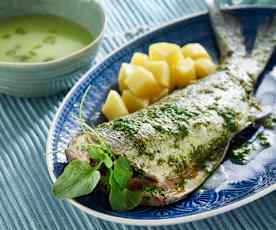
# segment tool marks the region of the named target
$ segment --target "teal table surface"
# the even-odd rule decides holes
[[[109,223],[97,219],[84,213],[64,202],[55,200],[51,193],[51,182],[47,170],[45,158],[45,147],[49,126],[58,107],[66,93],[46,99],[21,99],[0,95],[0,230],[61,230],[108,229],[112,230],[131,229],[150,229],[146,227],[132,227]],[[103,44],[95,62],[99,62],[109,53],[135,37],[157,26],[177,18],[194,13],[201,12],[206,10],[203,0],[101,0],[106,10],[108,19],[107,28]],[[151,229],[170,229],[180,230],[191,229],[195,230],[222,229],[276,229],[276,192],[271,194],[253,203],[233,211],[208,219],[176,226],[156,227]],[[261,3],[276,3],[272,0],[260,0]],[[245,3],[255,3],[255,0],[244,0]],[[239,3],[243,0],[233,0],[233,3]],[[230,0],[222,1],[229,4]]]

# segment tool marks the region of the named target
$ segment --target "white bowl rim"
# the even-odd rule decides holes
[[[133,218],[119,217],[112,215],[93,210],[81,204],[73,199],[64,199],[69,203],[78,208],[84,212],[97,218],[110,222],[133,226],[156,226],[175,225],[204,219],[218,215],[240,207],[250,203],[276,190],[276,184],[272,184],[266,188],[248,197],[230,204],[208,211],[201,213],[188,216],[179,217],[163,219],[137,219]],[[57,180],[53,172],[53,166],[51,163],[51,158],[52,154],[51,150],[51,145],[53,134],[54,129],[65,104],[75,91],[76,88],[79,87],[100,64],[104,62],[114,54],[122,50],[130,44],[140,39],[165,27],[168,27],[181,21],[187,20],[192,18],[206,15],[209,11],[205,11],[198,13],[194,13],[187,16],[181,17],[177,19],[161,25],[152,30],[133,39],[117,49],[112,52],[105,58],[99,63],[92,68],[82,76],[74,86],[68,93],[63,100],[58,109],[50,127],[46,147],[46,160],[47,164],[48,172],[53,183]],[[241,5],[239,6],[231,6],[224,9],[225,10],[254,9],[272,9],[276,10],[276,6],[263,6]]]
[[[50,61],[46,62],[32,62],[28,63],[12,62],[0,61],[0,68],[4,68],[2,67],[8,68],[27,69],[38,68],[47,67],[50,65],[58,65],[64,62],[64,61],[72,59],[78,55],[87,51],[101,40],[104,34],[105,30],[107,24],[106,15],[103,5],[99,1],[95,0],[93,0],[93,4],[96,4],[99,9],[100,9],[101,13],[101,17],[103,17],[103,21],[100,33],[96,36],[97,37],[86,46],[63,57]]]

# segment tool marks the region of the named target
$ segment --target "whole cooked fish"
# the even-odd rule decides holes
[[[207,77],[197,83],[175,92],[149,107],[125,117],[109,122],[101,124],[94,129],[95,133],[111,147],[114,156],[125,156],[137,172],[132,180],[134,186],[143,184],[143,204],[154,206],[166,205],[181,199],[201,185],[223,160],[227,146],[232,136],[255,121],[257,115],[262,109],[253,97],[254,86],[257,78],[265,67],[272,53],[275,44],[276,24],[274,20],[267,22],[258,32],[254,50],[248,55],[244,46],[238,22],[228,14],[222,13],[213,1],[208,1],[210,18],[216,35],[221,58],[218,72]],[[89,160],[84,146],[97,140],[93,133],[82,133],[73,139],[66,152],[69,160],[76,159]]]

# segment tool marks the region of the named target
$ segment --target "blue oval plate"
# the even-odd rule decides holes
[[[142,225],[156,225],[173,224],[196,220],[222,213],[253,201],[276,189],[276,146],[272,146],[254,155],[246,165],[237,165],[227,159],[202,187],[187,198],[168,206],[159,208],[141,207],[129,212],[118,212],[111,209],[106,200],[99,194],[95,194],[68,201],[82,210],[97,217],[110,221],[127,224]],[[66,157],[63,152],[73,136],[80,131],[78,121],[74,118],[79,116],[79,110],[80,102],[87,88],[91,87],[84,103],[84,116],[93,126],[102,121],[100,110],[109,90],[116,87],[119,68],[123,62],[129,62],[133,53],[137,51],[147,53],[150,44],[161,41],[172,42],[182,45],[189,42],[198,42],[203,44],[213,56],[217,57],[215,42],[207,14],[204,13],[185,18],[166,25],[135,40],[112,54],[106,60],[86,74],[73,88],[66,97],[59,109],[51,127],[47,147],[47,160],[49,172],[53,182],[60,175],[67,161]],[[252,45],[255,35],[257,26],[262,22],[264,16],[276,13],[276,9],[268,8],[245,7],[228,10],[240,19],[244,27],[244,32],[248,48]],[[257,96],[263,103],[272,104],[276,98],[276,81],[273,72],[265,76],[257,92]],[[271,138],[276,139],[276,132],[268,131]],[[276,57],[274,55],[267,69],[272,67]]]

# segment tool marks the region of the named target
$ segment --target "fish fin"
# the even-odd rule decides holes
[[[246,52],[242,34],[241,35],[241,30],[240,23],[235,18],[230,15],[226,13],[222,13],[216,0],[206,0],[209,12],[209,16],[211,21],[212,26],[216,36],[218,48],[219,48],[221,57],[221,62],[224,62],[224,60],[231,57],[235,54],[241,56],[245,56]]]

